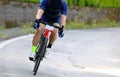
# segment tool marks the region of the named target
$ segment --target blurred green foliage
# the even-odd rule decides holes
[[[18,1],[27,2],[31,2],[36,3],[40,2],[40,0],[20,0]]]
[[[0,37],[3,37],[4,35],[5,34],[1,34],[0,32]]]
[[[69,6],[76,6],[81,7],[85,6],[94,7],[109,7],[120,8],[120,0],[66,0]],[[40,2],[40,0],[21,0],[19,1],[30,2]]]
[[[4,28],[5,27],[0,25],[0,30],[3,30]]]
[[[96,7],[107,7],[120,8],[120,0],[67,0],[69,6],[79,6],[79,7],[83,6]]]
[[[95,23],[96,22],[91,22],[91,24],[86,24],[82,22],[74,21],[71,21],[67,22],[67,23],[65,27],[67,29],[88,29],[92,28],[90,29],[95,28],[110,28],[113,27],[111,28],[116,27],[120,27],[120,22],[112,21],[107,21]]]
[[[77,7],[75,6],[80,7],[109,7],[112,8],[110,7],[115,8],[120,8],[120,0],[66,0],[69,6],[72,7]],[[39,3],[41,1],[39,0],[17,0],[15,1],[25,2]],[[15,0],[2,0],[5,1],[13,1]]]

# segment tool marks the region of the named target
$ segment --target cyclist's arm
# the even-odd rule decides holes
[[[36,15],[36,19],[40,19],[42,15],[44,12],[42,9],[38,8],[37,14]]]
[[[43,0],[39,3],[41,4],[39,5],[36,17],[36,19],[40,19],[42,15],[43,14],[45,9],[46,9],[47,1],[48,0]]]
[[[66,24],[66,15],[61,15],[61,21],[60,25],[63,26],[67,25]]]
[[[60,25],[63,26],[67,25],[66,24],[66,20],[67,16],[66,18],[67,14],[67,3],[64,1],[62,5],[61,17],[61,21]]]

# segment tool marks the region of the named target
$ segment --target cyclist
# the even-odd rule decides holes
[[[44,30],[44,25],[40,23],[41,20],[48,23],[51,23],[58,26],[59,25],[60,27],[65,26],[66,22],[67,8],[67,4],[65,0],[41,0],[39,7],[37,11],[36,20],[35,18],[34,26],[33,24],[34,29],[37,29],[36,33],[34,35],[32,43],[32,52],[29,57],[29,59],[33,61],[35,59],[34,55],[35,57],[35,52],[37,51],[35,51],[37,47],[38,42],[40,41],[40,37]],[[56,28],[55,27],[53,31],[51,31],[51,34],[49,38],[49,42],[47,48],[47,53],[48,51],[48,47],[50,51],[50,49],[57,38],[57,34],[60,36],[58,37],[62,37],[64,36],[63,29],[59,29],[59,30]]]

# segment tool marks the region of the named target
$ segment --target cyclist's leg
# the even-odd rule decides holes
[[[55,28],[52,32],[51,30],[51,36],[50,34],[49,41],[48,48],[51,48],[53,43],[54,43],[57,38],[58,29]]]
[[[50,34],[49,41],[48,48],[51,48],[54,42],[56,41],[58,33],[58,29],[56,28],[55,27],[53,31],[51,31],[51,36]],[[54,25],[59,26],[61,25],[58,23],[54,23]]]
[[[35,51],[37,47],[36,47],[38,43],[40,40],[40,38],[44,30],[44,25],[42,24],[40,24],[40,26],[38,30],[36,32],[33,38],[32,43],[33,47],[32,45],[32,51],[35,52]],[[45,16],[43,14],[41,19],[43,19],[41,20],[46,22],[47,20]]]
[[[55,28],[52,32],[51,30],[51,34],[49,40],[51,44],[53,44],[57,38],[58,31],[59,30]]]
[[[39,27],[34,35],[32,42],[32,51],[29,57],[29,58],[31,61],[35,60],[35,54],[38,42],[40,41],[40,38],[44,30],[44,25],[40,24],[40,27]]]
[[[53,50],[51,48],[54,42],[56,41],[57,37],[58,29],[55,28],[52,32],[51,30],[51,34],[49,38],[49,42],[47,48],[47,50],[45,51],[47,51],[45,55],[45,58],[49,58],[50,57]]]
[[[51,31],[51,36],[50,34],[49,41],[48,48],[51,48],[54,42],[56,41],[58,33],[58,29],[56,28],[53,29],[55,30]],[[56,18],[56,19],[53,24],[57,26],[60,26],[60,17]]]
[[[39,28],[34,35],[32,42],[33,47],[34,46],[38,46],[37,45],[40,40],[40,38],[44,30],[44,25],[42,24],[41,23]]]

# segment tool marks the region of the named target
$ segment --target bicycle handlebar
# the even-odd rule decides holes
[[[40,23],[43,23],[41,24],[47,25],[47,24],[54,27],[59,29],[63,29],[64,27],[65,26],[60,27],[52,24],[48,24],[48,23],[41,20]]]

